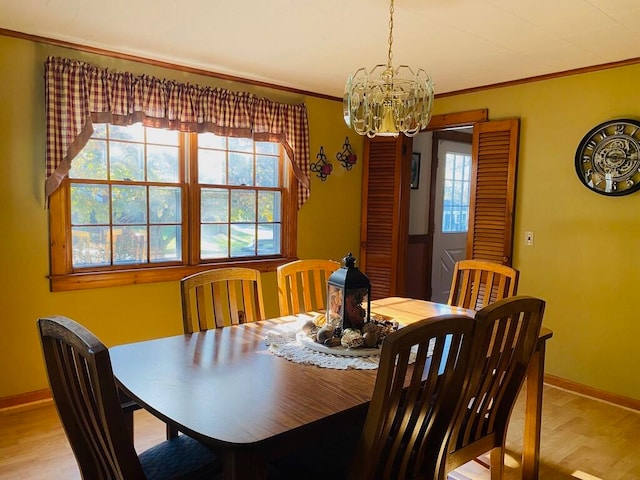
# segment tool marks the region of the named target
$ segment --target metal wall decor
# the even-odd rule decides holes
[[[325,181],[328,175],[332,173],[333,168],[332,164],[328,162],[322,146],[321,145],[319,153],[316,155],[317,160],[315,163],[311,163],[310,167],[313,172],[317,174],[317,177],[321,179],[321,181]]]
[[[348,137],[346,137],[343,146],[343,150],[337,153],[336,156],[337,160],[342,163],[342,166],[347,170],[351,170],[357,161],[357,156],[352,152]]]

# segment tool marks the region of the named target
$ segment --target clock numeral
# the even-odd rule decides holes
[[[587,163],[590,162],[591,158],[590,156],[587,155],[583,156],[583,160],[582,158],[583,163]]]
[[[619,124],[615,125],[615,133],[616,135],[620,135],[624,134],[625,126],[624,124]]]
[[[595,140],[590,140],[587,145],[588,148],[593,149],[596,147],[597,143]]]
[[[603,130],[599,132],[600,134],[601,141],[607,138],[608,134],[607,136],[606,130]],[[618,134],[617,129],[616,127],[616,134]]]

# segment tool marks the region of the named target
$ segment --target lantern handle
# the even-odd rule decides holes
[[[345,265],[345,267],[350,268],[354,268],[355,266],[356,259],[352,254],[350,251],[347,256],[343,258],[343,261]]]

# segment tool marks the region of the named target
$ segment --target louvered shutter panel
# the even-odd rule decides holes
[[[467,258],[491,260],[511,266],[512,259],[513,223],[519,124],[518,118],[507,120],[476,123],[474,127],[473,149],[474,169],[471,190],[469,217],[469,231],[467,243]]]
[[[404,294],[406,255],[408,236],[409,188],[411,140],[403,136],[397,138],[389,137],[377,137],[365,140],[362,209],[361,252],[360,267],[370,280],[372,285],[372,299]]]

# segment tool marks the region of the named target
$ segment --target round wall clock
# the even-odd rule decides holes
[[[620,196],[629,194],[640,189],[640,121],[628,119],[618,119],[601,123],[589,131],[580,142],[575,155],[575,166],[577,174],[582,183],[594,192],[604,195],[613,196]]]

